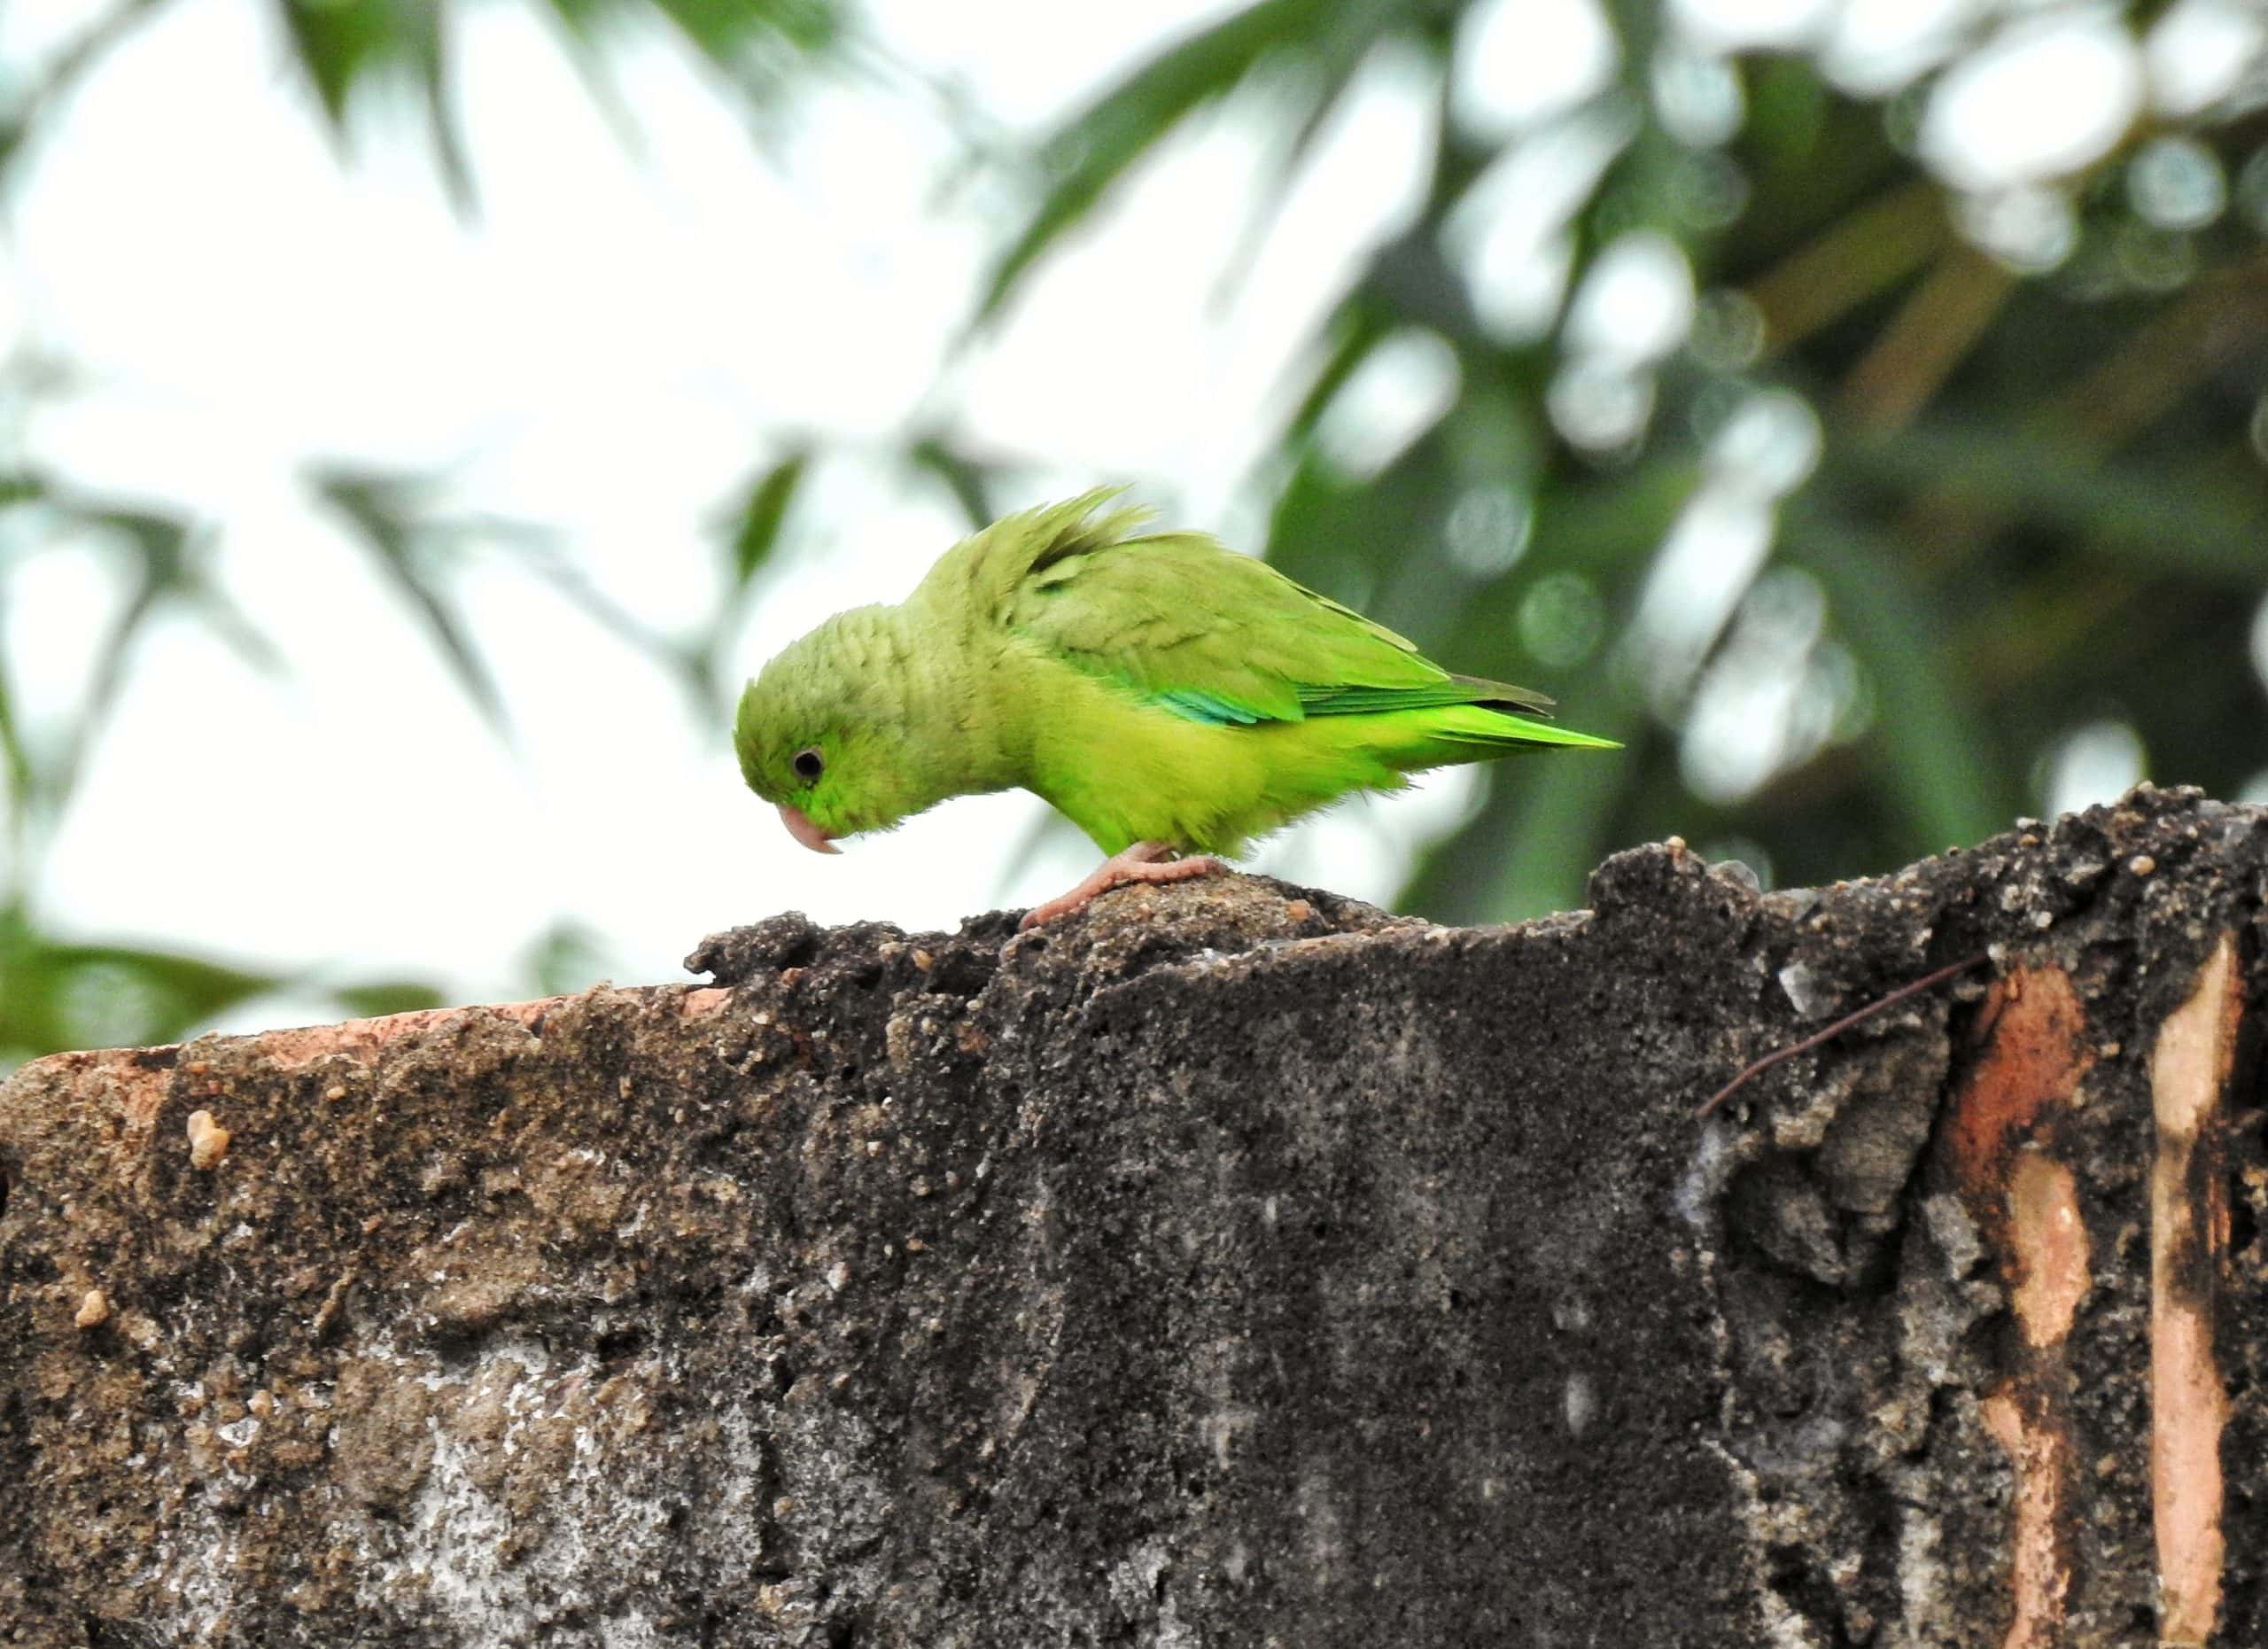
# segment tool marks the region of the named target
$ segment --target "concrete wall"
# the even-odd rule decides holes
[[[955,936],[817,930],[792,915],[718,937],[692,960],[716,980],[37,1062],[0,1087],[0,1641],[33,1645],[2011,1645],[2268,1643],[2262,1148],[2256,1054],[2268,816],[2151,791],[1877,881],[1766,896],[1672,844],[1619,855],[1594,877],[1591,911],[1512,930],[1444,930],[1255,879],[1123,891],[1036,936],[985,917]],[[1693,1108],[1737,1068],[1942,963],[1990,951],[1990,961],[1764,1075],[1705,1123]]]

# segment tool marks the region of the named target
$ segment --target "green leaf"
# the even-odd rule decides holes
[[[1255,191],[1256,201],[1221,282],[1222,292],[1230,292],[1259,256],[1268,231],[1278,217],[1304,163],[1371,51],[1405,12],[1402,5],[1372,0],[1367,4],[1343,4],[1327,12],[1302,62],[1287,105],[1303,110],[1285,140],[1278,144]]]
[[[98,16],[50,57],[35,82],[8,98],[10,105],[0,116],[0,175],[21,159],[33,139],[52,122],[53,112],[63,104],[74,88],[137,23],[157,10],[162,0],[125,0]]]
[[[562,27],[565,46],[589,94],[625,145],[636,150],[640,141],[633,113],[608,74],[602,59],[608,42],[638,33],[624,24],[643,24],[648,15],[656,16],[723,74],[751,114],[761,115],[786,94],[797,70],[827,62],[851,35],[854,8],[829,0],[531,0],[547,8]]]
[[[431,983],[386,977],[330,984],[317,973],[296,976],[219,962],[206,957],[154,946],[64,941],[41,930],[20,901],[0,905],[0,1067],[14,1059],[91,1046],[141,1046],[178,1042],[222,1015],[278,992],[318,993],[335,1002],[343,1015],[368,1017],[444,1006],[445,999]]]
[[[2055,530],[2155,577],[2174,571],[2251,588],[2268,570],[2268,492],[2256,471],[2241,485],[2216,469],[2177,462],[2134,462],[2105,455],[2091,443],[2044,428],[1939,422],[1917,424],[1884,440],[1851,443],[1841,455],[1852,472],[1934,496],[1955,507],[1984,507],[2002,517]]]
[[[722,662],[740,630],[761,575],[778,550],[788,516],[816,455],[810,446],[796,443],[775,463],[754,475],[733,506],[720,512],[714,527],[727,542],[729,587],[707,632],[678,654],[689,689],[703,721],[715,719],[732,696],[719,690]]]
[[[1360,289],[1337,307],[1327,324],[1324,361],[1289,418],[1282,439],[1285,444],[1309,437],[1328,407],[1371,353],[1395,329],[1396,318]]]
[[[375,1018],[401,1013],[425,1010],[445,1006],[446,999],[439,990],[426,982],[398,979],[365,981],[330,987],[328,993],[349,1017]]]
[[[62,525],[89,528],[111,543],[123,546],[131,556],[129,605],[153,609],[170,603],[189,607],[252,667],[274,674],[284,670],[283,657],[214,578],[206,563],[217,535],[190,517],[145,508],[106,504],[65,490],[50,488],[44,494]]]
[[[813,456],[809,447],[797,447],[756,478],[732,518],[731,558],[734,590],[745,589],[770,559],[779,541],[784,521]]]
[[[2022,807],[2023,757],[2002,748],[1949,639],[1952,625],[1892,546],[1799,500],[1790,506],[1783,525],[1783,557],[1816,575],[1826,593],[1833,620],[1873,682],[1877,714],[1870,742],[1880,754],[1884,798],[1905,819],[1907,848],[1915,856],[1982,839],[2004,827]]]
[[[365,471],[336,469],[313,471],[309,478],[317,494],[354,527],[356,539],[371,553],[377,569],[406,600],[473,703],[501,736],[509,736],[509,724],[499,689],[471,642],[431,564],[450,551],[449,535],[436,533],[419,512],[423,483]]]
[[[990,465],[959,450],[944,437],[931,433],[913,440],[906,449],[906,457],[914,469],[937,478],[952,494],[972,530],[989,525],[998,514],[992,498],[993,471]]]
[[[586,924],[572,918],[563,918],[541,934],[522,956],[520,965],[537,994],[543,996],[564,995],[588,989],[609,974],[611,954],[601,937]]]
[[[139,1046],[173,1041],[221,1012],[276,990],[283,982],[274,976],[156,948],[58,942],[35,930],[20,905],[0,912],[0,1048],[31,1055],[89,1046]]]
[[[344,124],[349,96],[358,79],[374,65],[398,55],[400,47],[391,0],[282,0],[281,12],[299,64],[335,128]]]
[[[211,577],[204,563],[213,537],[187,517],[149,508],[105,504],[49,486],[43,494],[59,526],[89,529],[105,544],[123,548],[129,558],[127,600],[98,647],[77,723],[52,782],[52,802],[68,796],[82,765],[90,753],[125,685],[133,647],[153,618],[169,608],[188,608],[252,666],[271,673],[281,673],[284,664],[274,647]]]
[[[0,760],[4,760],[7,782],[8,822],[8,876],[0,886],[0,898],[19,898],[27,891],[20,883],[30,872],[26,851],[32,808],[37,797],[38,780],[14,706],[14,698],[5,654],[0,654]]]
[[[654,9],[668,19],[696,50],[744,84],[764,86],[770,61],[793,54],[816,56],[835,44],[843,30],[840,9],[821,0],[653,0]]]
[[[550,530],[514,521],[483,518],[429,525],[428,531],[457,540],[483,539],[514,557],[598,626],[652,661],[682,674],[688,652],[680,643],[652,629],[600,589],[561,549]]]
[[[50,495],[50,484],[44,477],[35,471],[21,471],[0,475],[0,509],[44,502]]]
[[[995,265],[972,323],[979,326],[995,316],[1027,271],[1060,237],[1084,219],[1111,184],[1187,116],[1237,88],[1262,59],[1303,38],[1332,12],[1325,0],[1262,0],[1152,58],[1072,119],[1041,151],[1041,164],[1054,179],[1032,216]]]
[[[473,189],[450,104],[447,0],[279,0],[283,19],[299,66],[315,92],[336,137],[347,136],[349,110],[357,88],[386,74],[399,74],[418,89],[438,163],[453,199],[464,210],[470,206]]]

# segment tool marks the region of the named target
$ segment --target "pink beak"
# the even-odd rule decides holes
[[[805,847],[817,852],[832,854],[839,852],[831,837],[797,808],[787,804],[778,804],[778,811],[784,825],[795,840]]]

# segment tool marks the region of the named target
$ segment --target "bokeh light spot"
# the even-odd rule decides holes
[[[1738,132],[1745,113],[1745,97],[1738,74],[1726,58],[1669,45],[1657,54],[1650,78],[1653,105],[1662,126],[1679,141],[1699,149],[1725,144]]]
[[[1570,348],[1612,362],[1636,365],[1657,361],[1681,346],[1690,330],[1696,303],[1691,267],[1677,243],[1656,230],[1640,229],[1622,235],[1600,254],[1575,296],[1568,318],[1565,338]]]
[[[2250,634],[2250,653],[2254,668],[2264,688],[2268,689],[2268,595],[2264,595],[2256,614]]]
[[[1590,358],[1571,362],[1554,378],[1547,393],[1547,403],[1554,425],[1571,444],[1597,455],[1627,447],[1642,436],[1652,412],[1655,389],[1652,375]]]
[[[2176,0],[2151,26],[2144,44],[2152,103],[2161,113],[2178,118],[2197,114],[2235,90],[2249,71],[2257,71],[2264,49],[2268,49],[2268,17],[2255,0]]]
[[[2163,229],[2140,222],[2128,222],[2120,226],[2114,243],[2117,274],[2130,288],[2168,293],[2186,286],[2197,273],[2198,259],[2194,242],[2185,233]]]
[[[1541,578],[1525,593],[1517,610],[1516,626],[1521,645],[1542,666],[1557,671],[1582,664],[1596,650],[1604,634],[1605,617],[1603,601],[1591,581],[1578,573],[1561,572]]]
[[[1526,552],[1533,534],[1534,513],[1530,500],[1510,486],[1491,485],[1466,487],[1453,505],[1444,524],[1445,541],[1453,564],[1476,579],[1495,578],[1514,566]]]
[[[2059,739],[2049,756],[2044,803],[2049,817],[2116,800],[2146,776],[2144,745],[2137,730],[2123,720],[2103,719],[2074,728]]]
[[[1765,343],[1766,323],[1762,310],[1744,291],[1721,287],[1703,296],[1697,302],[1687,347],[1697,362],[1713,372],[1728,373],[1744,370],[1760,359]]]
[[[1815,468],[1822,453],[1823,437],[1819,418],[1808,401],[1790,390],[1773,389],[1750,395],[1728,418],[1713,443],[1712,456],[1731,476],[1770,497],[1783,496],[1800,486]]]
[[[1975,18],[1979,0],[1845,0],[1820,55],[1822,71],[1837,84],[1855,96],[1878,97],[1897,92],[1951,54]]]
[[[1672,0],[1670,12],[1681,33],[1700,49],[1722,51],[1746,47],[1801,48],[1819,38],[1832,19],[1835,0]]]
[[[2016,269],[2027,274],[2044,274],[2062,265],[2077,246],[2079,235],[2078,217],[2069,196],[2060,188],[2046,185],[2027,185],[1987,193],[1960,196],[1955,210],[1957,224],[1969,241]]]
[[[2132,40],[2113,15],[2073,8],[2018,21],[1946,71],[1930,97],[1920,134],[1921,151],[1934,167],[1958,187],[1982,191],[2073,174],[2105,155],[2126,131],[2141,107],[2143,78],[2140,55]]]
[[[1604,173],[1635,135],[1639,121],[1626,99],[1605,98],[1503,150],[1464,192],[1441,224],[1442,253],[1460,274],[1475,312],[1493,338],[1505,343],[1526,342],[1542,335],[1557,315],[1574,259],[1569,224],[1588,202]]]
[[[1671,173],[1667,184],[1679,222],[1692,230],[1723,229],[1737,221],[1749,204],[1751,191],[1746,173],[1729,156],[1714,151],[1697,151],[1681,157]]]
[[[1610,82],[1619,60],[1619,42],[1595,0],[1485,0],[1464,12],[1459,20],[1451,78],[1451,113],[1459,127],[1484,142],[1499,143],[1596,95]]]
[[[1334,396],[1317,426],[1317,442],[1326,458],[1345,475],[1366,480],[1377,477],[1441,419],[1457,399],[1462,377],[1454,350],[1437,334],[1421,328],[1406,328],[1375,346]]]
[[[2218,158],[2203,144],[2190,136],[2163,136],[2146,144],[2128,165],[2125,180],[2129,199],[2136,212],[2155,227],[2171,231],[2200,229],[2218,218],[2227,205],[2227,182]]]
[[[1628,665],[1635,671],[1651,707],[1666,720],[1676,719],[1697,673],[1767,559],[1775,520],[1770,502],[1753,487],[1719,483],[1704,486],[1685,504],[1650,567],[1625,643]]]

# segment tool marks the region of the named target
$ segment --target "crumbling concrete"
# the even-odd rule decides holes
[[[1592,911],[1510,930],[1449,931],[1252,878],[1120,892],[1035,936],[989,916],[949,937],[774,920],[711,939],[692,961],[716,980],[36,1062],[0,1089],[0,1638],[38,1645],[2044,1645],[2268,1643],[2268,1350],[2257,1061],[2268,815],[2149,791],[1875,882],[1767,896],[1672,844],[1619,855],[1593,878]],[[1936,966],[1989,951],[1989,963],[1764,1075],[1705,1124],[1692,1110],[1738,1066]]]

